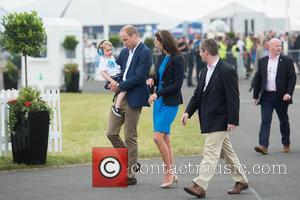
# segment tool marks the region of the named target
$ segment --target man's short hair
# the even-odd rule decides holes
[[[203,51],[207,50],[210,55],[214,56],[218,55],[218,50],[219,48],[217,42],[213,39],[206,39],[204,40],[203,40],[200,47],[202,51]]]
[[[124,32],[123,31],[127,33],[130,37],[134,34],[137,34],[135,35],[139,36],[139,34],[137,30],[134,26],[130,25],[125,25],[120,31],[120,32]]]

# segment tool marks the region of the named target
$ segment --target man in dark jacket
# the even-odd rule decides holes
[[[286,153],[290,152],[290,128],[288,114],[288,107],[292,102],[292,97],[296,82],[296,76],[293,61],[287,57],[281,55],[282,47],[281,41],[277,38],[270,39],[269,55],[260,59],[258,65],[258,69],[253,79],[253,96],[255,105],[261,104],[261,117],[262,115],[259,137],[259,146],[255,147],[255,151],[262,154],[268,154],[270,130],[273,110],[275,109],[280,122],[280,131],[282,136],[283,152]]]
[[[130,25],[125,25],[120,32],[120,36],[126,48],[122,49],[116,63],[120,65],[123,73],[123,81],[119,83],[111,83],[109,86],[111,90],[115,92],[122,91],[126,91],[126,95],[121,104],[120,110],[123,115],[120,118],[111,112],[110,115],[107,136],[115,148],[128,148],[128,185],[133,185],[138,184],[133,170],[135,166],[138,166],[137,160],[138,156],[137,127],[142,108],[143,106],[148,106],[149,90],[146,84],[146,80],[149,74],[150,68],[152,64],[152,56],[151,52],[141,41],[136,28]],[[121,127],[124,123],[125,143],[119,135]]]
[[[185,191],[190,194],[204,199],[209,181],[213,178],[219,159],[223,157],[235,183],[234,188],[227,193],[230,194],[238,194],[243,190],[248,188],[248,181],[241,169],[239,160],[232,147],[229,137],[229,132],[234,130],[239,124],[239,100],[238,79],[236,71],[226,63],[219,58],[218,51],[218,45],[216,41],[212,39],[207,39],[202,42],[200,48],[200,55],[203,61],[207,63],[207,67],[202,70],[199,80],[199,84],[192,97],[181,120],[183,125],[186,125],[187,119],[190,118],[198,109],[198,113],[201,127],[201,131],[206,136],[203,154],[203,159],[200,165],[200,175],[193,180],[194,186],[184,188]]]

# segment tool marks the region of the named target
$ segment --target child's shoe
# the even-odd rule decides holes
[[[121,109],[119,109],[114,106],[112,106],[112,110],[115,115],[119,117],[123,116],[122,115],[121,111],[119,110]]]

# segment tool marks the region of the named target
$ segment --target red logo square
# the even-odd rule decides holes
[[[128,155],[128,148],[93,148],[92,151],[93,169],[92,174],[93,172],[93,179],[92,181],[93,187],[127,187],[127,177]]]

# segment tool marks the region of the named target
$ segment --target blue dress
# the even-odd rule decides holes
[[[167,106],[163,101],[163,97],[159,97],[154,103],[153,114],[154,132],[158,132],[166,134],[170,134],[170,129],[171,125],[175,118],[178,111],[179,106]],[[157,89],[158,91],[163,88],[162,87],[162,77],[165,70],[167,64],[170,58],[170,56],[165,56],[159,68],[159,84]]]

